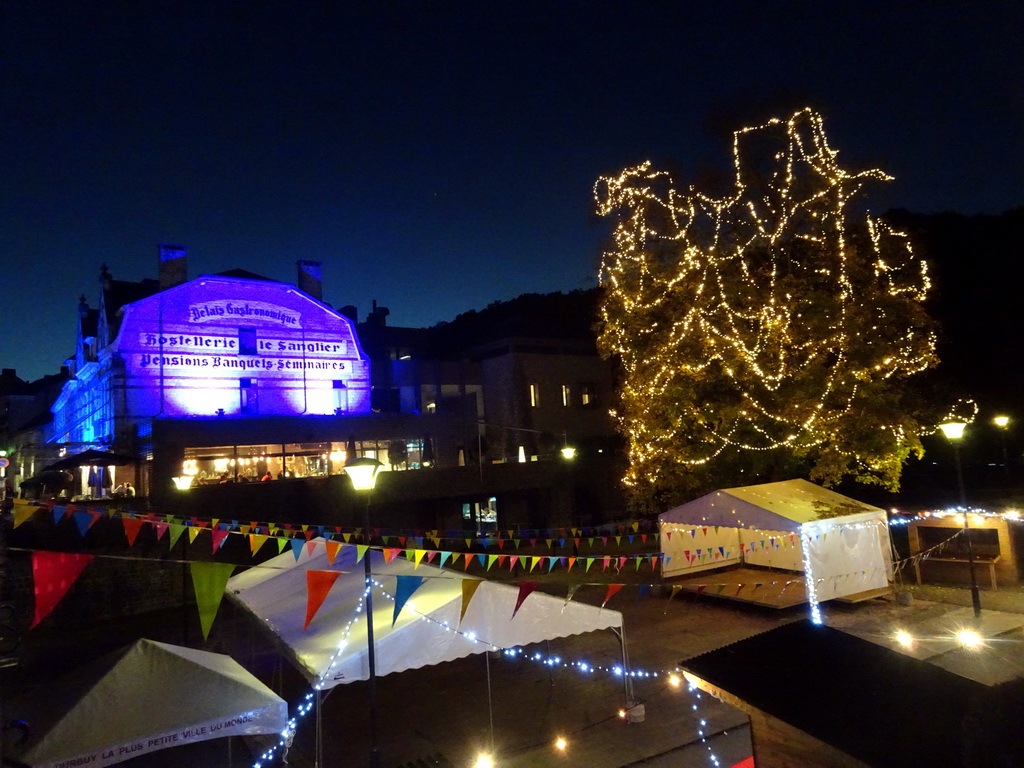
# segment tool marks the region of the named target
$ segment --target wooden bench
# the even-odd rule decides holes
[[[1000,556],[975,556],[974,561],[976,567],[987,566],[989,574],[990,583],[993,590],[997,588],[996,569],[996,565],[1000,560]],[[968,567],[970,562],[967,558],[953,557],[929,557],[917,560],[914,565],[915,569],[916,580],[918,585],[922,584],[921,569],[921,564],[925,559],[931,562],[952,563],[960,563]]]

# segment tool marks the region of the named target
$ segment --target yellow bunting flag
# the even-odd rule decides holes
[[[410,550],[413,556],[414,568],[418,568],[418,567],[426,552],[420,549]]]
[[[190,543],[194,543],[202,529],[195,526],[189,526],[188,531],[189,539]]]
[[[459,623],[461,624],[471,601],[477,590],[483,582],[477,579],[466,579],[462,581],[462,600]]]

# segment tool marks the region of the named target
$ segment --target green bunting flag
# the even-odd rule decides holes
[[[204,640],[208,639],[209,632],[224,594],[227,582],[235,568],[234,564],[228,563],[206,562],[191,562],[190,571],[197,603]]]

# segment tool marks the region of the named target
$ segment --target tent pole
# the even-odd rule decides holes
[[[490,651],[484,651],[486,662],[488,699],[488,703],[490,726],[490,749],[493,756],[494,753],[494,735],[493,712],[491,681],[489,660],[490,656]]]
[[[321,699],[321,692],[318,688],[316,692],[316,736],[315,757],[314,768],[319,768],[322,763],[322,722]]]
[[[632,684],[632,679],[629,673],[629,665],[627,645],[624,632],[624,624],[617,629],[614,627],[610,628],[620,641],[623,676],[623,689],[625,701],[625,708],[628,710],[633,707],[635,702]]]

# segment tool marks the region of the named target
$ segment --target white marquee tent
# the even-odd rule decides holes
[[[730,565],[753,565],[807,573],[808,597],[812,603],[888,587],[892,574],[891,545],[885,511],[800,479],[718,490],[659,515],[661,550],[670,560],[663,567],[663,576],[671,578]],[[819,514],[836,515],[820,519]]]
[[[144,639],[122,651],[98,661],[25,697],[10,709],[29,725],[29,739],[7,756],[33,768],[62,768],[66,766],[107,767],[154,751],[222,737],[280,733],[288,723],[287,703],[230,657]]]
[[[397,558],[386,564],[382,551],[370,549],[372,577],[381,585],[373,591],[375,662],[377,676],[439,663],[498,648],[509,648],[576,634],[623,626],[620,612],[557,598],[537,591],[531,592],[513,618],[519,586],[477,579],[460,572]],[[298,666],[312,682],[324,675],[323,688],[368,678],[366,623],[361,611],[365,579],[363,562],[356,564],[356,546],[344,545],[331,566],[325,542],[318,538],[302,549],[298,559],[290,551],[230,578],[226,593],[256,614],[285,644]],[[307,575],[309,571],[341,571],[309,626],[304,630],[307,605]],[[419,577],[423,579],[392,626],[398,577]],[[461,621],[464,583],[478,583]],[[347,642],[339,653],[338,646],[343,639]]]

